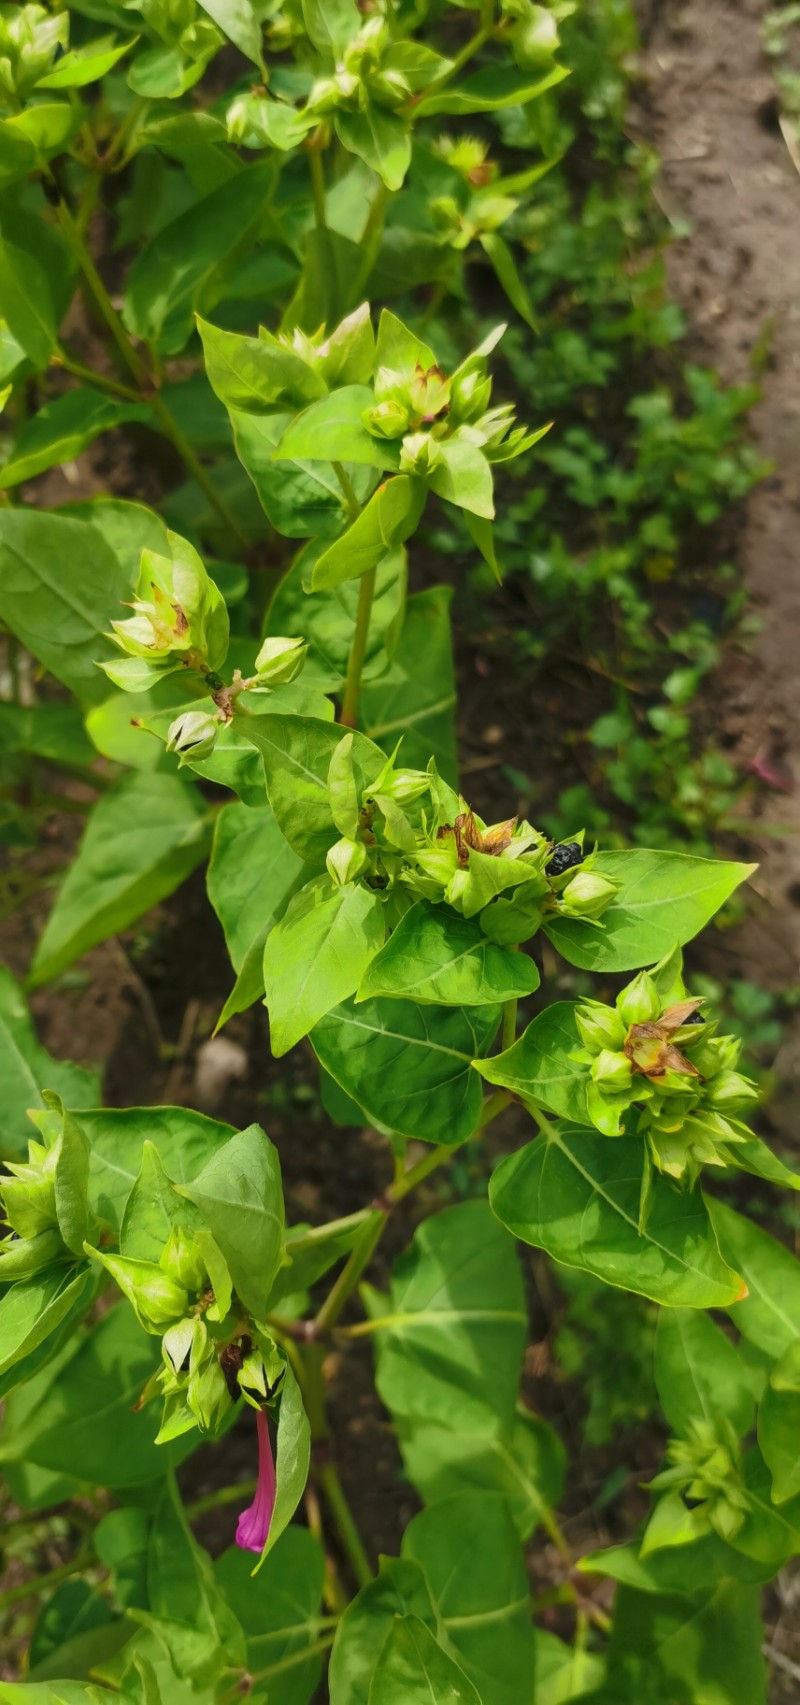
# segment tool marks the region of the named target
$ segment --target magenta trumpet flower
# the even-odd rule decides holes
[[[276,1488],[276,1477],[267,1417],[265,1409],[258,1409],[256,1416],[258,1444],[258,1475],[256,1492],[252,1504],[239,1515],[236,1532],[236,1544],[241,1548],[261,1553],[267,1540],[275,1502]]]

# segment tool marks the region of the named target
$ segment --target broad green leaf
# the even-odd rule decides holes
[[[82,1337],[73,1340],[68,1358],[51,1380],[49,1368],[8,1400],[0,1459],[12,1463],[21,1459],[84,1483],[109,1487],[132,1486],[160,1478],[174,1462],[187,1454],[186,1447],[155,1446],[156,1420],[151,1410],[133,1413],[143,1387],[156,1365],[157,1346],[141,1330],[131,1309],[123,1302],[103,1315]]]
[[[256,809],[234,801],[224,807],[216,819],[212,852],[207,874],[207,893],[225,933],[226,944],[238,980],[223,1009],[219,1024],[260,997],[263,992],[263,950],[268,932],[307,873],[306,867],[285,840],[268,805]]]
[[[742,1477],[747,1496],[747,1511],[744,1522],[735,1536],[734,1543],[737,1552],[777,1572],[789,1558],[800,1554],[800,1497],[796,1496],[779,1504],[773,1500],[773,1484],[770,1470],[759,1447],[752,1447],[745,1455],[742,1467]]]
[[[562,1494],[565,1452],[552,1428],[519,1405],[513,1418],[491,1426],[491,1393],[487,1393],[486,1415],[480,1425],[461,1424],[457,1408],[450,1413],[449,1426],[443,1417],[439,1422],[400,1417],[397,1423],[398,1439],[407,1473],[427,1505],[462,1492],[498,1493],[506,1500],[521,1540],[527,1540]]]
[[[147,1575],[149,1616],[174,1627],[174,1632],[168,1642],[173,1657],[181,1655],[180,1674],[206,1683],[226,1667],[243,1666],[245,1658],[244,1634],[217,1580],[208,1554],[198,1545],[190,1531],[171,1475],[161,1492],[153,1514],[148,1541]]]
[[[427,476],[427,484],[442,498],[459,508],[486,520],[491,520],[495,514],[491,468],[481,448],[469,441],[455,437],[441,442],[439,448],[440,456]]]
[[[412,149],[410,126],[402,117],[368,101],[364,109],[360,111],[341,110],[335,115],[334,126],[338,137],[344,148],[361,158],[381,179],[389,191],[400,189],[410,166]]]
[[[713,1581],[732,1576],[750,1584],[766,1578],[764,1567],[745,1557],[710,1532],[690,1545],[660,1549],[641,1557],[639,1541],[587,1554],[578,1561],[578,1569],[589,1574],[600,1574],[634,1588],[639,1592],[657,1595],[673,1594],[701,1599]]]
[[[212,325],[198,316],[198,328],[203,346],[206,374],[215,394],[229,410],[240,410],[258,414],[274,406],[280,397],[298,406],[326,395],[326,385],[321,376],[293,350],[263,329],[258,338],[243,336]]]
[[[386,440],[370,435],[361,417],[374,403],[374,394],[368,385],[350,385],[334,391],[312,403],[294,418],[283,434],[274,452],[274,460],[350,462],[385,470],[395,470],[399,462],[399,448]]]
[[[800,1390],[776,1390],[772,1385],[768,1385],[758,1411],[758,1441],[763,1455],[772,1476],[772,1498],[777,1505],[800,1495]]]
[[[780,1357],[800,1336],[800,1263],[792,1252],[764,1230],[720,1201],[709,1199],[708,1206],[713,1226],[724,1256],[742,1273],[747,1291],[730,1311],[734,1323],[747,1340],[773,1357]]]
[[[481,1705],[481,1698],[462,1670],[442,1647],[423,1621],[414,1617],[403,1617],[396,1620],[378,1658],[369,1689],[369,1705],[397,1705],[401,1699],[405,1705],[457,1705]]]
[[[471,117],[474,113],[495,111],[511,106],[522,106],[537,98],[562,81],[569,73],[565,68],[556,67],[543,77],[509,66],[495,65],[469,75],[459,84],[422,97],[415,109],[415,117],[432,116],[442,114],[463,114]]]
[[[765,1705],[766,1668],[761,1653],[764,1632],[759,1612],[759,1590],[724,1579],[694,1600],[654,1596],[623,1587],[617,1592],[612,1639],[608,1655],[607,1680],[597,1697],[597,1705],[659,1705],[685,1701],[705,1705]]]
[[[121,402],[88,387],[72,390],[41,408],[20,434],[11,457],[0,471],[0,489],[7,489],[32,478],[49,467],[71,461],[105,430],[133,421],[152,424],[154,417],[148,405]]]
[[[452,589],[436,585],[407,599],[406,617],[391,667],[383,678],[367,685],[360,698],[360,717],[370,738],[389,755],[402,735],[401,759],[404,765],[425,769],[432,754],[442,777],[451,785],[456,787],[458,772],[455,723],[455,687],[449,609]]]
[[[36,950],[30,978],[33,987],[52,978],[97,943],[129,926],[143,913],[173,892],[207,854],[211,825],[196,792],[175,776],[142,773],[123,777],[100,800],[91,813],[76,856],[67,873]]]
[[[199,0],[202,10],[209,16],[228,39],[248,58],[257,66],[263,66],[262,49],[262,28],[261,13],[252,0]]]
[[[329,591],[309,597],[303,587],[308,563],[320,546],[311,543],[297,558],[279,586],[269,609],[268,631],[278,634],[301,633],[310,647],[302,679],[325,692],[337,692],[344,684],[360,589],[356,581],[345,581]],[[405,550],[390,551],[378,564],[362,678],[365,683],[385,675],[396,648],[405,608],[407,569]]]
[[[144,504],[110,496],[101,495],[91,499],[66,505],[56,513],[68,519],[75,519],[87,522],[97,531],[119,560],[127,576],[127,584],[133,588],[138,576],[142,549],[148,549],[162,555],[170,555],[167,525],[160,515]],[[119,654],[115,647],[113,655],[118,658]]]
[[[410,1000],[379,1000],[356,1005],[348,1001],[321,1020],[311,1033],[311,1042],[322,1065],[349,1096],[364,1110],[366,1120],[404,1136],[448,1145],[464,1140],[476,1127],[482,1103],[480,1080],[471,1067],[471,1060],[488,1049],[499,1022],[499,1010],[485,1007],[467,1011],[418,1005]]]
[[[44,1343],[51,1336],[79,1299],[88,1296],[92,1288],[91,1276],[86,1268],[77,1273],[60,1265],[46,1270],[32,1279],[21,1281],[7,1288],[0,1299],[0,1376],[5,1374]],[[4,1381],[4,1391],[10,1387]]]
[[[40,218],[5,206],[0,212],[0,299],[4,318],[13,337],[38,370],[47,367],[56,345],[58,328],[71,293],[74,262],[58,230]]]
[[[36,1681],[46,1678],[48,1672],[63,1675],[70,1659],[64,1648],[70,1643],[110,1624],[111,1610],[105,1599],[84,1580],[75,1580],[60,1586],[40,1609],[30,1641],[29,1656],[29,1672]],[[123,1640],[129,1638],[126,1630],[122,1636]],[[62,1655],[67,1662],[61,1663]]]
[[[173,1226],[180,1225],[190,1231],[203,1227],[202,1217],[194,1206],[181,1197],[169,1178],[155,1144],[148,1140],[144,1143],[140,1170],[126,1203],[119,1235],[120,1252],[123,1257],[157,1264]]]
[[[269,1010],[272,1053],[279,1058],[305,1036],[324,1015],[354,993],[367,966],[383,944],[385,933],[384,907],[379,895],[356,882],[332,889],[326,877],[297,893],[266,939],[264,958],[265,999]]]
[[[262,754],[270,804],[282,833],[299,856],[318,867],[323,864],[328,850],[339,837],[332,814],[327,791],[327,781],[331,758],[342,737],[341,728],[309,717],[276,715],[247,723],[247,735]],[[382,750],[356,731],[353,736],[352,756],[359,788],[363,790],[380,772],[385,762]]]
[[[534,332],[539,332],[528,289],[519,272],[511,249],[499,232],[483,232],[480,236],[480,243],[491,263],[501,287],[518,314]]]
[[[346,503],[338,480],[330,465],[314,461],[275,461],[273,453],[291,416],[287,414],[262,416],[231,408],[230,414],[237,454],[256,491],[262,507],[275,530],[289,538],[336,537],[346,523]],[[368,499],[377,475],[371,467],[352,465],[345,469],[360,502]]]
[[[437,363],[434,352],[401,320],[391,310],[383,309],[380,316],[377,335],[375,364],[376,372],[384,369],[408,379],[412,378],[418,365],[426,371]]]
[[[669,1309],[659,1313],[655,1345],[655,1377],[662,1409],[672,1430],[685,1436],[693,1420],[714,1420],[721,1415],[729,1419],[741,1437],[748,1433],[753,1423],[754,1402],[740,1355],[733,1343],[709,1317],[695,1310]]]
[[[355,0],[302,0],[302,15],[307,33],[315,48],[336,58],[354,37],[361,26],[361,19]]]
[[[33,1023],[21,991],[9,972],[0,966],[0,1103],[3,1111],[0,1132],[0,1154],[7,1159],[20,1159],[26,1155],[28,1143],[34,1132],[27,1116],[27,1109],[44,1106],[42,1090],[54,1090],[74,1110],[96,1105],[100,1098],[98,1075],[70,1063],[56,1060],[38,1043]]]
[[[620,888],[601,920],[602,928],[572,918],[549,918],[543,928],[566,961],[584,969],[609,972],[633,969],[652,964],[695,936],[709,921],[738,886],[752,874],[756,866],[702,859],[682,852],[636,850],[599,852],[592,868],[620,883]]]
[[[445,1499],[414,1517],[403,1537],[402,1556],[421,1565],[441,1622],[439,1634],[487,1705],[531,1705],[534,1652],[529,1583],[517,1534],[504,1499],[479,1493]]]
[[[511,1089],[516,1094],[530,1099],[553,1113],[587,1125],[589,1121],[586,1102],[587,1067],[574,1062],[571,1056],[583,1045],[575,1021],[575,1002],[556,1002],[539,1013],[516,1043],[505,1052],[477,1064],[476,1068],[489,1083]]]
[[[531,958],[490,943],[475,920],[466,920],[450,908],[419,901],[404,916],[381,952],[372,960],[358,987],[357,1001],[384,996],[414,998],[421,1002],[458,1006],[495,1005],[531,994],[539,984],[539,974]]]
[[[547,1630],[537,1627],[535,1631],[535,1658],[534,1699],[537,1705],[566,1705],[593,1692],[603,1679],[604,1665],[602,1658],[580,1646],[569,1646]]]
[[[279,1159],[275,1148],[261,1128],[255,1124],[235,1134],[210,1159],[190,1183],[180,1184],[180,1193],[193,1202],[200,1211],[227,1262],[235,1289],[246,1306],[258,1320],[264,1317],[268,1295],[281,1262],[284,1226],[284,1208]]]
[[[394,551],[408,539],[417,528],[425,503],[425,488],[421,482],[403,474],[380,484],[357,519],[316,561],[312,570],[311,587],[314,592],[328,590],[346,581],[358,578],[378,565],[388,553]]]
[[[126,1204],[140,1171],[145,1142],[153,1142],[168,1175],[174,1183],[188,1182],[198,1174],[207,1162],[234,1133],[232,1127],[187,1108],[156,1107],[80,1111],[80,1122],[89,1142],[90,1153],[89,1198],[91,1209],[117,1234],[121,1227]],[[54,1140],[60,1127],[57,1114],[50,1113],[45,1128],[49,1139]]]
[[[123,316],[127,329],[136,337],[156,347],[164,356],[182,351],[192,330],[194,308],[209,310],[224,290],[224,279],[253,241],[266,212],[273,181],[272,166],[260,163],[244,168],[161,229],[135,258],[128,277]]]
[[[642,1166],[642,1140],[631,1137],[609,1139],[594,1131],[567,1127],[552,1129],[501,1163],[490,1182],[490,1201],[501,1222],[525,1242],[544,1249],[567,1266],[583,1268],[609,1284],[640,1293],[666,1305],[695,1308],[726,1307],[742,1295],[742,1282],[721,1257],[703,1199],[698,1192],[680,1192],[660,1174],[654,1178],[646,1228],[638,1230]]]
[[[130,50],[135,42],[129,41],[116,45],[114,36],[107,36],[65,53],[47,75],[38,79],[37,89],[70,88],[82,87],[102,79]]]
[[[413,1616],[418,1619],[434,1634],[437,1628],[436,1610],[422,1569],[416,1562],[381,1556],[377,1577],[361,1590],[346,1608],[337,1628],[329,1669],[330,1705],[368,1705],[369,1689],[377,1659],[399,1617]]]
[[[274,1674],[282,1705],[308,1705],[321,1673],[322,1657],[313,1650],[319,1638],[320,1611],[324,1579],[324,1557],[319,1541],[306,1528],[295,1526],[287,1528],[257,1573],[253,1574],[251,1556],[232,1546],[214,1564],[216,1578],[244,1630],[247,1643],[247,1669],[258,1674],[268,1688]]]
[[[98,528],[82,520],[25,508],[4,508],[0,514],[0,617],[37,659],[84,702],[98,703],[108,696],[108,682],[97,663],[120,655],[107,636],[107,628],[132,596],[139,561],[122,562]]]
[[[306,1414],[300,1389],[291,1364],[287,1362],[281,1392],[277,1430],[277,1442],[275,1456],[276,1480],[276,1493],[271,1522],[262,1560],[270,1555],[291,1520],[306,1487],[310,1458],[310,1425]]]
[[[376,1382],[380,1396],[393,1415],[497,1431],[498,1420],[514,1416],[527,1327],[521,1272],[513,1241],[493,1218],[484,1199],[455,1205],[423,1221],[409,1247],[395,1264],[389,1298],[371,1324],[376,1336]]]

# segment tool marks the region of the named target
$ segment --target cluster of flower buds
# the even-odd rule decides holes
[[[101,664],[116,685],[133,692],[144,690],[177,669],[186,668],[213,682],[228,652],[229,624],[226,603],[194,548],[177,534],[167,534],[171,554],[168,558],[146,549],[142,553],[132,617],[112,622],[112,639],[125,655],[121,660]]]
[[[377,11],[364,20],[357,32],[344,47],[331,72],[317,80],[311,88],[305,110],[319,119],[339,110],[366,110],[371,104],[394,113],[401,108],[420,85],[419,73],[422,56],[411,57],[401,44],[395,44],[387,19]],[[425,75],[430,77],[430,67],[425,65]],[[431,53],[429,58],[432,63],[436,57]]]
[[[397,749],[373,778],[367,780],[355,770],[352,735],[343,736],[331,759],[327,785],[331,812],[341,838],[330,847],[326,863],[331,880],[339,886],[359,879],[388,892],[395,921],[418,898],[449,905],[467,918],[478,917],[486,934],[500,943],[515,944],[531,938],[546,915],[563,915],[595,923],[614,898],[618,884],[592,867],[594,854],[585,855],[580,840],[553,847],[542,833],[526,821],[514,818],[489,826],[440,777],[433,759],[425,772],[397,767]]]
[[[721,1415],[712,1420],[696,1419],[688,1424],[686,1437],[670,1439],[666,1453],[669,1465],[649,1483],[651,1489],[665,1493],[658,1501],[645,1533],[642,1549],[643,1556],[665,1546],[690,1542],[710,1532],[727,1542],[733,1541],[743,1525],[749,1506],[748,1493],[742,1481],[739,1442],[734,1428],[728,1419]]]
[[[736,1069],[742,1045],[734,1037],[716,1035],[717,1024],[703,1018],[701,998],[679,998],[665,1005],[655,977],[644,970],[618,996],[614,1008],[592,1001],[581,1002],[576,1011],[576,1023],[584,1047],[573,1058],[590,1068],[586,1103],[594,1126],[610,1136],[622,1134],[625,1114],[633,1107],[639,1110],[639,1129],[645,1133],[655,1166],[672,1177],[694,1180],[703,1164],[726,1166],[730,1147],[751,1137],[748,1128],[730,1116],[758,1098],[754,1084]]]
[[[15,102],[29,93],[52,68],[57,52],[66,49],[69,31],[69,15],[66,10],[54,16],[44,5],[27,4],[11,8],[4,8],[4,15],[0,17],[0,99]]]
[[[532,440],[524,426],[513,428],[514,410],[511,403],[490,409],[492,382],[487,360],[506,328],[500,324],[449,377],[421,345],[400,367],[378,366],[374,381],[375,403],[365,410],[361,418],[373,437],[400,441],[400,471],[425,478],[444,462],[452,462],[455,446],[463,447],[466,454],[480,451],[487,462],[501,462],[519,454]]]
[[[88,1143],[80,1126],[54,1095],[46,1094],[47,1110],[32,1112],[30,1116],[40,1128],[44,1142],[30,1141],[27,1162],[8,1162],[0,1186],[0,1201],[8,1232],[0,1244],[0,1284],[26,1280],[52,1266],[80,1261],[91,1218],[87,1197],[88,1169]]]
[[[543,71],[551,65],[559,45],[558,19],[550,8],[531,0],[501,0],[502,10],[506,18],[513,20],[510,32],[510,40],[515,60],[519,67],[526,71]]]

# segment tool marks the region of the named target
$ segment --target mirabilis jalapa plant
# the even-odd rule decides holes
[[[327,1657],[332,1705],[535,1704],[657,1705],[765,1699],[757,1591],[800,1546],[800,1284],[791,1254],[703,1185],[747,1175],[796,1189],[800,1181],[742,1121],[754,1095],[729,1039],[685,982],[681,954],[750,870],[661,850],[603,851],[576,832],[558,846],[515,814],[490,824],[458,787],[447,593],[436,587],[406,596],[406,549],[435,501],[494,569],[495,468],[537,441],[492,394],[499,327],[449,366],[411,309],[373,311],[367,298],[459,289],[465,261],[487,256],[515,311],[527,318],[526,295],[501,228],[529,193],[541,166],[504,177],[459,121],[527,105],[565,74],[554,61],[563,6],[393,7],[179,0],[84,5],[0,10],[6,378],[14,390],[51,366],[81,380],[18,426],[2,479],[8,490],[125,420],[166,437],[195,483],[160,513],[112,498],[49,513],[11,505],[0,514],[0,614],[19,642],[78,699],[94,749],[115,765],[43,931],[30,979],[42,984],[167,894],[210,853],[207,891],[225,932],[235,976],[218,1023],[264,998],[275,1056],[308,1041],[330,1118],[384,1135],[395,1175],[380,1197],[322,1225],[286,1224],[279,1155],[259,1125],[239,1131],[184,1108],[97,1109],[90,1082],[37,1051],[17,992],[3,991],[9,1033],[40,1090],[29,1151],[9,1113],[0,1259],[0,1389],[8,1402],[0,1453],[13,1497],[32,1512],[105,1488],[112,1496],[78,1558],[92,1569],[76,1634],[74,1600],[50,1599],[47,1651],[34,1639],[29,1682],[0,1685],[9,1702],[310,1701]],[[574,1553],[554,1514],[564,1475],[563,1447],[518,1395],[528,1320],[516,1241],[659,1304],[655,1380],[672,1437],[642,1540],[586,1556]],[[377,1385],[422,1509],[376,1571],[339,1477],[325,1404],[330,1350],[373,1339]],[[382,1294],[368,1280],[369,1265],[395,1208],[515,1101],[531,1119],[531,1139],[495,1166],[483,1195],[423,1217]],[[166,220],[131,264],[120,316],[86,247],[90,215],[104,178],[155,159],[169,189]],[[214,1564],[192,1535],[174,1472],[201,1439],[220,1438],[245,1409],[253,1413],[253,1485],[222,1489],[236,1543]],[[125,373],[86,370],[57,334],[78,271]],[[555,1546],[568,1643],[536,1621],[522,1548],[539,1525]],[[598,980],[596,997],[547,1004],[519,1034],[518,1003],[538,990],[539,943]],[[203,75],[227,40],[252,64],[222,98],[199,102]],[[612,1617],[593,1589],[602,1575],[618,1582]],[[137,40],[95,37],[97,22],[134,27]],[[263,517],[269,521],[277,571],[264,575]]]

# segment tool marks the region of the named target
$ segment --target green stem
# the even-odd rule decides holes
[[[366,1208],[323,1225],[310,1228],[301,1235],[287,1238],[287,1252],[292,1255],[314,1247],[318,1243],[357,1228],[371,1213],[372,1209]]]
[[[87,1560],[86,1550],[82,1548],[71,1562],[59,1566],[30,1581],[20,1583],[0,1594],[0,1612],[28,1598],[38,1596],[43,1592],[78,1573],[85,1567]]]
[[[493,0],[485,0],[482,9],[482,25],[468,41],[452,61],[447,71],[429,85],[423,92],[425,99],[440,91],[458,75],[462,69],[481,49],[492,33],[494,25],[493,20]],[[412,103],[416,105],[416,98],[412,97]]]
[[[351,524],[358,519],[361,512],[361,506],[351,481],[342,463],[334,460],[331,465],[344,495],[348,514],[348,518]]]
[[[320,1309],[313,1324],[314,1336],[321,1337],[328,1333],[337,1320],[379,1243],[388,1218],[388,1212],[383,1209],[373,1209],[364,1223],[346,1263]]]
[[[360,694],[362,668],[366,652],[376,581],[376,567],[366,572],[361,578],[355,626],[349,656],[340,719],[342,726],[356,728],[358,703]]]
[[[318,1482],[333,1517],[343,1548],[352,1568],[354,1577],[360,1589],[372,1581],[374,1573],[356,1525],[335,1464],[331,1461],[323,1464],[317,1475]]]
[[[257,1488],[257,1478],[253,1478],[222,1487],[211,1493],[192,1502],[184,1507],[184,1513],[188,1521],[192,1522],[213,1509],[240,1501],[244,1502],[254,1494]]]
[[[51,358],[51,366],[60,367],[75,377],[100,388],[121,399],[140,403],[142,398],[140,393],[103,374],[99,373],[79,362],[62,350],[58,350]]]
[[[360,268],[353,286],[351,299],[357,305],[362,292],[371,274],[379,250],[384,228],[384,217],[389,198],[389,192],[382,180],[373,199],[365,226],[359,244],[362,256]]]
[[[448,1163],[454,1154],[462,1147],[463,1142],[450,1145],[441,1145],[431,1150],[414,1166],[400,1176],[387,1192],[387,1197],[392,1206],[400,1202],[421,1182],[440,1167]],[[513,1099],[511,1091],[499,1090],[485,1101],[477,1126],[471,1137],[476,1135],[497,1117]]]
[[[326,194],[321,149],[317,143],[313,142],[308,151],[312,193],[316,225],[318,230],[326,230]]]
[[[264,1680],[269,1680],[276,1676],[287,1672],[314,1657],[328,1651],[333,1642],[333,1631],[308,1646],[304,1646],[272,1665],[250,1676],[250,1681],[256,1684]],[[230,1698],[241,1697],[241,1688],[238,1683]]]

